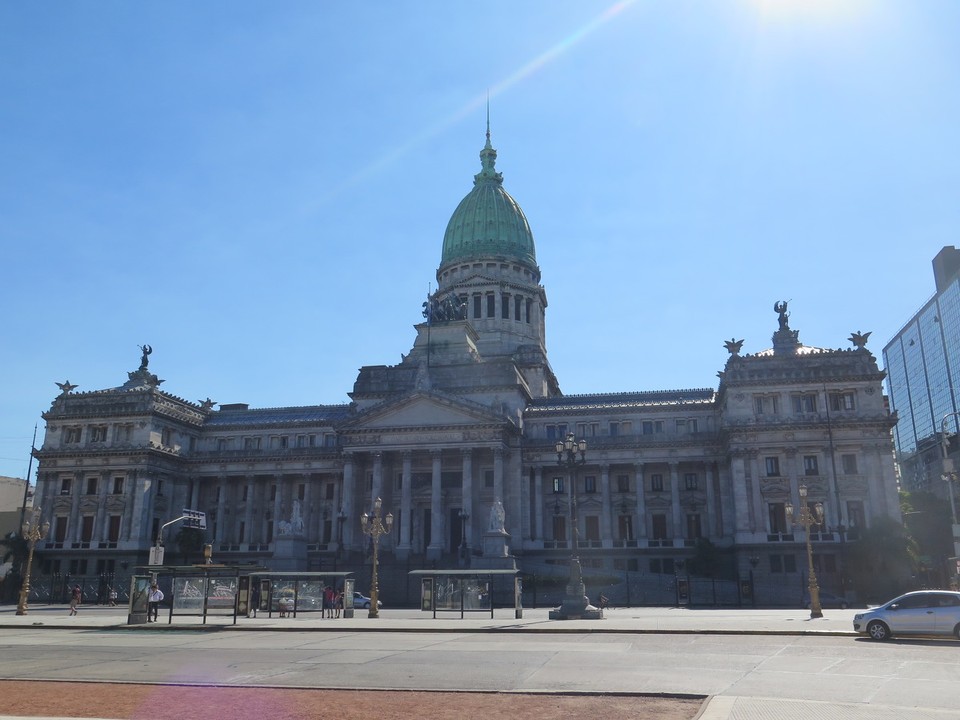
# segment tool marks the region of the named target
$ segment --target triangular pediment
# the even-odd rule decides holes
[[[470,426],[500,424],[508,420],[504,416],[480,405],[428,391],[417,391],[401,398],[395,399],[368,409],[343,426],[341,430],[371,430],[380,429]]]

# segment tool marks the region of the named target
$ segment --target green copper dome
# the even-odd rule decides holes
[[[448,223],[444,236],[441,266],[481,257],[499,256],[536,266],[534,239],[525,215],[517,203],[502,187],[502,175],[495,170],[496,152],[491,145],[488,125],[485,145],[480,155],[483,170],[474,177],[474,187],[459,204]]]

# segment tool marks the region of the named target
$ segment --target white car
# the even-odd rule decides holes
[[[369,609],[371,605],[371,599],[356,590],[354,593],[354,608]],[[382,608],[382,603],[378,598],[377,607],[378,609]]]
[[[924,590],[907,593],[877,607],[855,615],[853,625],[855,632],[866,634],[874,640],[881,641],[886,640],[895,635],[932,635],[953,636],[960,640],[960,592]]]

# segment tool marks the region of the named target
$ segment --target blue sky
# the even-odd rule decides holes
[[[118,386],[139,363],[139,344],[153,345],[150,367],[174,396],[264,407],[346,402],[359,366],[396,363],[411,347],[423,297],[434,280],[447,220],[479,170],[488,90],[499,171],[531,223],[549,302],[547,340],[550,358],[565,394],[715,386],[726,357],[723,340],[745,338],[744,353],[765,349],[776,326],[773,301],[790,299],[791,325],[808,345],[846,348],[851,331],[870,331],[875,354],[934,290],[930,261],[943,245],[960,244],[960,4],[952,0],[638,0],[618,3],[571,0],[230,2],[65,2],[0,4],[0,233],[3,251],[3,349],[0,370],[0,475],[25,475],[32,430],[66,378],[86,391]]]

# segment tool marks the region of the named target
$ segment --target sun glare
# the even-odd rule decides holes
[[[862,15],[868,8],[869,0],[750,0],[750,4],[756,8],[762,21],[773,23],[796,23],[839,24],[852,21]]]

